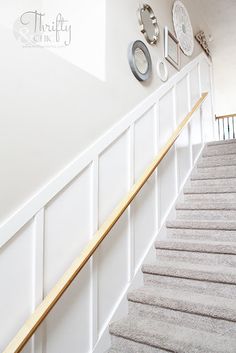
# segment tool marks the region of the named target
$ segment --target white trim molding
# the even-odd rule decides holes
[[[66,292],[61,300],[52,311],[39,333],[34,337],[30,347],[31,353],[56,352],[60,351],[103,352],[109,347],[108,324],[112,317],[116,318],[128,311],[124,299],[129,286],[140,282],[140,266],[149,251],[154,239],[163,225],[203,146],[207,127],[209,137],[213,139],[212,65],[205,54],[201,54],[143,101],[72,162],[34,196],[0,226],[0,273],[3,291],[0,305],[3,305],[0,326],[8,322],[5,332],[0,333],[0,347],[1,351],[34,309],[89,241],[98,227],[110,213],[157,154],[182,118],[188,113],[204,91],[210,92],[199,113],[200,119],[194,117],[192,121],[154,174],[111,232],[108,238],[103,242],[90,262]],[[70,338],[66,333],[70,326]],[[15,292],[19,293],[19,297],[11,294]],[[16,268],[12,267],[13,257]]]

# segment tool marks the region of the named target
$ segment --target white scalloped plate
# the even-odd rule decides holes
[[[183,3],[179,0],[176,0],[174,3],[172,12],[173,14],[173,19],[174,27],[177,39],[178,39],[181,49],[185,55],[190,56],[193,54],[194,46],[194,40],[193,31],[189,15],[187,10]]]

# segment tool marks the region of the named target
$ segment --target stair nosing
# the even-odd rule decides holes
[[[219,146],[224,145],[232,144],[236,143],[236,139],[230,139],[228,140],[221,140],[209,142],[206,143],[206,146],[211,148],[211,147],[215,146]]]
[[[203,152],[202,154],[202,158],[206,158],[217,157],[222,157],[226,155],[228,156],[229,155],[235,155],[236,158],[236,150],[235,152],[225,153],[217,153],[216,151],[216,154],[212,155],[207,154],[207,152]]]
[[[155,243],[155,248],[159,250],[178,251],[187,252],[206,253],[210,254],[227,255],[236,255],[236,243],[231,242],[217,241],[212,242],[206,241],[206,242],[199,240],[200,241],[194,240],[189,240],[183,239],[185,240],[166,239],[168,240],[157,240]],[[220,247],[220,246],[224,247],[235,247],[235,251],[233,253],[232,249],[228,249],[230,250],[225,249],[221,251],[217,247],[221,248]],[[206,249],[194,249],[194,245],[204,246],[209,247]],[[189,246],[188,250],[183,246]],[[193,248],[191,250],[191,246],[192,244]],[[181,245],[184,248],[180,248]],[[212,247],[212,250],[208,249]],[[176,245],[179,244],[179,247]],[[169,242],[169,246],[168,248],[168,244]]]
[[[204,303],[200,303],[196,301],[186,300],[186,295],[188,298],[191,293],[194,294],[195,298],[208,300],[207,305],[211,306],[211,310],[214,310],[214,307],[219,309],[225,312],[232,308],[222,305],[214,305],[214,300],[222,300],[226,301],[224,297],[215,296],[203,293],[194,293],[193,291],[177,289],[161,288],[156,289],[157,293],[149,293],[152,287],[144,286],[137,290],[134,290],[128,293],[128,301],[141,304],[160,307],[165,309],[178,311],[194,315],[198,315],[208,317],[214,319],[218,319],[227,321],[236,322],[236,304],[233,310],[235,314],[230,316],[231,315],[215,314],[210,314],[210,309],[209,312],[203,311],[206,309],[190,309],[191,304],[194,305],[200,305],[204,306]],[[154,301],[150,303],[142,297],[142,292],[148,293],[147,296],[150,294],[149,299],[155,297],[164,298],[168,297],[169,303],[171,300],[179,302],[179,308],[177,304],[173,305],[167,304],[161,304]],[[187,303],[186,308],[189,304],[189,309],[185,309],[181,308],[181,300],[179,297],[175,297],[176,294],[181,294]],[[168,296],[168,292],[174,294]],[[227,297],[227,304],[229,300]],[[164,290],[164,295],[162,294]]]
[[[162,261],[158,260],[154,263],[148,264],[143,264],[142,269],[143,274],[149,274],[154,275],[177,278],[182,278],[186,279],[206,282],[226,284],[236,285],[236,272],[234,280],[224,280],[220,279],[221,277],[222,271],[214,272],[209,270],[212,268],[224,269],[223,275],[228,275],[228,276],[232,275],[229,270],[233,270],[231,268],[224,266],[216,266],[204,265],[204,266],[198,264],[184,263],[176,261],[171,262],[169,261]],[[158,269],[164,268],[164,272],[158,271]],[[204,273],[203,267],[207,270]],[[176,270],[176,274],[172,271],[172,270]],[[211,277],[212,274],[212,278],[206,278],[207,276]],[[191,274],[187,274],[188,270]],[[227,274],[226,269],[229,271]],[[169,273],[167,272],[169,268]],[[179,272],[182,271],[182,274]]]
[[[230,176],[224,175],[218,176],[212,175],[212,177],[211,177],[205,173],[200,173],[200,177],[197,173],[195,174],[193,174],[190,178],[190,180],[194,181],[211,180],[215,180],[220,181],[231,179],[236,179],[236,174],[235,176],[231,176],[230,174]]]
[[[184,210],[207,211],[209,210],[216,211],[220,210],[225,211],[232,211],[236,210],[236,202],[219,202],[212,204],[212,202],[206,201],[191,201],[184,201],[186,202],[182,202],[176,203],[176,207],[175,205],[176,210]],[[234,208],[229,208],[232,207]]]
[[[214,165],[210,165],[209,167],[209,165],[205,166],[200,164],[201,165],[197,165],[198,170],[199,169],[214,168],[229,167],[234,167],[232,166],[236,167],[236,162],[235,160],[235,164],[224,164],[220,165],[218,164]]]
[[[220,221],[212,220],[194,220],[190,219],[184,220],[177,219],[175,220],[170,220],[166,221],[166,228],[188,229],[196,229],[207,230],[209,229],[214,230],[218,230],[235,231],[236,229],[236,221],[228,221],[224,220]],[[229,227],[229,225],[234,225],[234,227]],[[227,223],[228,227],[226,225]]]
[[[232,344],[236,344],[235,338],[228,337],[226,340],[223,336],[218,335],[214,333],[206,332],[200,330],[177,325],[172,323],[166,323],[160,320],[156,320],[136,316],[139,319],[135,321],[133,317],[128,317],[118,321],[110,325],[110,331],[111,335],[129,340],[138,343],[142,343],[148,346],[165,350],[169,352],[177,353],[189,353],[194,347],[194,352],[202,353],[207,351],[209,353],[233,353]],[[172,335],[171,332],[181,332],[185,331],[184,340],[176,335]],[[230,342],[229,349],[225,350],[224,347],[225,342]],[[217,344],[217,348],[216,350],[212,344],[216,340]],[[205,341],[202,341],[201,337],[205,337]],[[189,337],[194,337],[194,340],[190,340]],[[184,347],[182,344],[184,341]]]

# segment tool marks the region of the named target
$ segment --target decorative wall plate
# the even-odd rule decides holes
[[[138,10],[138,18],[140,26],[141,32],[144,35],[147,42],[152,45],[156,43],[158,39],[159,35],[159,28],[156,17],[151,7],[147,4],[143,4],[142,6],[141,4]]]
[[[138,40],[131,43],[128,50],[128,58],[131,69],[135,77],[140,81],[145,81],[149,79],[152,73],[152,63],[150,54],[147,47],[146,46],[142,41]]]
[[[174,3],[173,8],[173,20],[175,32],[178,40],[180,44],[180,47],[185,55],[190,56],[192,55],[194,48],[194,40],[193,31],[189,15],[184,5],[180,0],[176,0]]]
[[[169,74],[168,71],[167,65],[165,61],[163,60],[157,62],[157,71],[158,77],[159,77],[161,81],[166,82],[168,79]]]

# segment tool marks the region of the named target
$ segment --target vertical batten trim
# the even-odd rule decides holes
[[[205,104],[205,102],[204,101],[200,108],[200,121],[201,137],[201,145],[202,147],[205,141],[203,127],[203,119],[204,113],[203,115]],[[200,61],[197,65],[198,74],[199,88],[199,97],[201,96],[202,92],[202,83],[201,76]],[[208,98],[209,97],[205,98],[208,99]]]
[[[95,253],[92,258],[90,264],[91,264],[90,269],[91,282],[90,314],[90,320],[91,324],[90,331],[91,329],[90,340],[90,349],[94,348],[98,339],[98,253]],[[92,219],[91,226],[92,230],[90,240],[93,234],[97,231],[99,225],[98,214],[98,207],[99,199],[98,201],[99,193],[99,167],[98,156],[93,160],[92,169],[92,174],[91,179],[92,177],[91,186],[92,191],[91,194],[91,209]]]
[[[159,123],[159,101],[157,101],[153,108],[154,114],[153,119],[154,119],[153,123],[154,129],[154,151],[155,155],[157,155],[159,146],[158,147]],[[159,228],[159,199],[158,180],[158,168],[156,168],[155,175],[155,203],[156,207],[155,212],[155,226],[157,232]]]
[[[197,66],[198,76],[199,90],[199,97],[197,98],[200,98],[202,94],[202,84],[201,80],[200,67],[200,63],[198,63]]]
[[[191,121],[188,125],[189,141],[189,147],[190,167],[192,170],[193,164],[193,159],[192,142],[192,132]],[[187,76],[187,84],[188,102],[188,111],[192,110],[191,109],[191,97],[190,80],[190,73],[188,73]]]
[[[158,153],[161,148],[160,141],[160,105],[160,97],[157,102],[157,107],[156,112],[158,120],[157,121],[157,151]],[[158,170],[157,172],[157,182],[158,186],[157,197],[158,205],[161,206],[161,194],[159,191],[160,186],[161,188],[160,174]],[[161,207],[158,207],[158,225],[160,228],[161,220]]]
[[[178,161],[177,144],[177,140],[174,145],[174,155],[175,173],[175,196],[179,195],[178,194],[179,188],[179,178]],[[176,129],[177,125],[177,115],[176,98],[176,85],[174,85],[172,91],[172,97],[173,109],[173,113],[174,129]]]
[[[129,230],[128,251],[129,264],[128,273],[128,281],[131,282],[134,276],[135,270],[135,244],[134,223],[134,218],[133,205],[130,205],[128,209],[128,226]],[[134,123],[130,124],[129,133],[129,185],[129,189],[132,187],[135,181],[135,130]]]
[[[215,140],[217,137],[216,127],[215,120],[215,97],[214,82],[213,65],[208,61],[207,60],[208,67],[209,65],[210,77],[210,93],[209,91],[210,96],[209,98],[211,102],[211,108],[212,122],[213,136]],[[200,62],[203,62],[203,56],[200,60]]]
[[[34,218],[33,237],[33,269],[33,286],[32,309],[33,313],[37,307],[42,301],[44,297],[44,235],[45,215],[45,211],[43,207],[42,209],[38,211]],[[43,353],[44,329],[44,324],[38,328],[37,333],[33,336],[32,341],[32,345],[31,345],[33,353]]]

